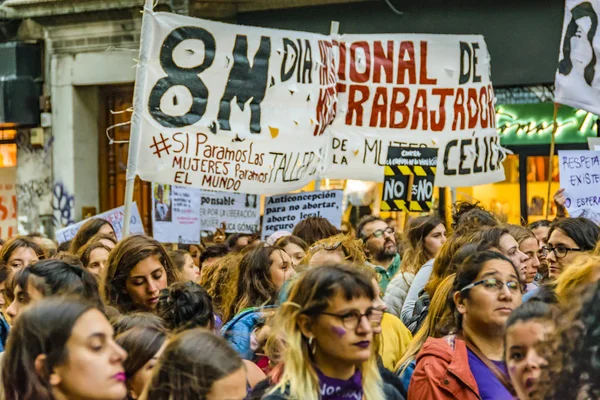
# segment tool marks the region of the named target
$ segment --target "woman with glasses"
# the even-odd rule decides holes
[[[453,286],[453,301],[450,305],[454,315],[454,327],[456,334],[437,339],[429,338],[418,355],[416,367],[409,386],[409,398],[419,399],[496,400],[512,400],[515,396],[504,361],[504,345],[505,325],[512,311],[521,304],[522,296],[519,272],[509,259],[503,255],[493,251],[484,251],[475,254],[466,259],[458,270]]]
[[[269,400],[282,399],[324,400],[344,398],[369,400],[400,399],[399,393],[392,387],[383,383],[379,374],[373,346],[374,335],[373,328],[379,324],[381,313],[373,305],[377,293],[368,277],[352,267],[340,266],[324,266],[311,269],[293,283],[288,300],[280,306],[276,316],[276,333],[285,342],[282,371],[271,379],[274,386],[263,399]]]

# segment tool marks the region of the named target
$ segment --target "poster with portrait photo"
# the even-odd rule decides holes
[[[600,13],[600,0],[566,0],[562,39],[560,48],[558,69],[556,75],[555,88],[555,102],[586,110],[595,114],[600,114],[600,31],[599,27]]]
[[[163,222],[172,222],[172,212],[171,189],[171,185],[165,184],[155,184],[153,192],[153,199],[154,221]]]

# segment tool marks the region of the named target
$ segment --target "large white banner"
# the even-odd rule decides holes
[[[600,9],[600,0],[566,0],[562,37],[559,55],[559,63],[555,83],[555,102],[586,110],[595,114],[600,114],[600,31],[599,27]]]
[[[596,151],[577,150],[575,151],[558,151],[560,178],[560,187],[566,190],[564,193],[566,200],[565,205],[571,217],[585,217],[592,220],[597,223],[600,223],[600,196],[597,189],[600,185],[600,151]]]
[[[482,137],[497,137],[495,115],[495,99],[490,76],[490,58],[484,38],[478,35],[379,34],[375,35],[342,35],[335,49],[339,49],[338,80],[338,96],[337,115],[331,128],[332,138],[329,160],[330,169],[325,175],[330,178],[383,181],[388,146],[405,147],[436,147],[451,139]],[[469,176],[461,176],[462,186],[492,182],[504,179],[501,164],[500,171],[480,171]],[[438,167],[437,175],[444,174]],[[438,158],[443,161],[443,153]]]
[[[210,231],[214,232],[225,224],[225,228],[226,232],[230,232],[254,234],[260,230],[260,196],[253,194],[227,193],[204,191],[201,191],[200,204],[200,208],[201,226],[203,231]]]
[[[146,181],[189,186],[211,190],[260,194],[280,193],[301,188],[314,179],[321,171],[326,147],[331,143],[325,131],[334,115],[336,77],[332,61],[333,53],[331,40],[326,36],[308,33],[257,28],[214,22],[166,13],[154,13],[146,11],[141,48],[141,58],[136,78],[135,112],[132,126],[139,134],[130,147],[130,170]]]
[[[197,189],[172,185],[152,184],[152,195],[153,210],[152,214],[153,226],[153,235],[156,240],[165,243],[172,243],[195,244],[200,243],[200,232],[201,228],[199,211],[200,205],[200,195],[201,191]]]

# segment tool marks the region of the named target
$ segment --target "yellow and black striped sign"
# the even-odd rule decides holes
[[[385,166],[384,172],[385,176],[396,176],[400,175],[404,176],[408,176],[412,175],[417,176],[435,176],[436,172],[436,167],[420,166],[407,166],[403,165],[401,166]]]
[[[431,210],[432,206],[432,201],[411,201],[407,208],[407,200],[388,200],[386,201],[382,201],[381,206],[381,211],[399,211],[410,212],[427,211]]]

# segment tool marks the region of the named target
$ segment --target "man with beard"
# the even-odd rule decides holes
[[[365,254],[376,271],[380,278],[379,282],[381,293],[383,296],[389,283],[394,276],[400,269],[401,259],[397,249],[394,228],[389,227],[385,221],[378,217],[371,215],[364,217],[360,222],[357,228],[357,238],[362,239]]]

